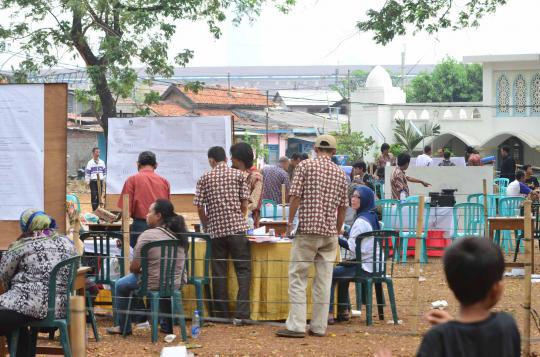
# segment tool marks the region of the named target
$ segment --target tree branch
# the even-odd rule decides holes
[[[86,8],[94,22],[100,27],[108,34],[113,36],[120,37],[122,36],[122,33],[117,31],[109,26],[108,24],[101,19],[89,5],[87,0],[83,0],[83,4],[84,3]]]

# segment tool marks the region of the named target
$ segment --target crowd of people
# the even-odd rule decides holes
[[[353,163],[350,176],[332,161],[337,149],[336,139],[330,135],[320,135],[314,146],[315,157],[310,159],[298,154],[280,158],[277,165],[267,165],[260,171],[252,167],[255,159],[251,145],[241,142],[229,147],[231,166],[227,164],[226,148],[217,146],[209,149],[207,154],[210,170],[198,179],[193,203],[196,207],[203,231],[212,238],[211,254],[213,310],[216,317],[232,320],[235,325],[244,325],[250,318],[251,255],[246,231],[260,223],[262,201],[268,199],[278,204],[289,203],[289,211],[286,236],[293,238],[288,273],[289,314],[284,329],[276,331],[277,336],[299,338],[309,335],[325,337],[327,325],[350,319],[349,284],[359,271],[366,276],[373,274],[372,256],[374,244],[374,237],[362,239],[358,258],[356,247],[358,235],[381,228],[375,209],[374,182],[384,179],[386,166],[393,166],[390,180],[392,198],[404,200],[409,194],[408,183],[417,183],[427,187],[429,183],[405,174],[412,158],[405,152],[394,158],[387,143],[383,144],[372,176],[365,162]],[[505,356],[515,355],[519,348],[519,333],[512,318],[505,314],[491,314],[490,310],[500,298],[503,262],[499,248],[487,241],[464,239],[445,252],[444,264],[448,284],[462,305],[460,315],[454,322],[449,315],[434,313],[429,316],[431,321],[441,325],[428,332],[417,355],[468,355],[479,348],[473,337],[478,336],[482,342],[488,331],[504,331],[505,336],[491,346],[485,346],[490,351],[506,351]],[[3,255],[0,264],[0,282],[5,291],[0,297],[0,335],[5,335],[20,327],[46,316],[48,274],[57,263],[77,254],[72,241],[58,233],[53,218],[39,210],[25,210],[20,217],[21,235]],[[185,282],[183,273],[187,247],[185,235],[188,231],[183,217],[175,213],[168,180],[155,172],[158,166],[156,155],[146,150],[138,155],[138,172],[125,181],[121,194],[129,194],[129,213],[132,220],[130,244],[134,251],[129,273],[115,282],[115,309],[119,314],[118,324],[106,330],[112,334],[132,334],[132,319],[126,314],[128,295],[140,287],[141,249],[150,242],[175,239],[181,242],[176,258],[175,287],[179,288]],[[503,147],[501,173],[511,180],[508,194],[526,194],[539,186],[529,164],[518,172],[507,148]],[[86,180],[92,191],[92,208],[99,206],[99,186],[106,177],[106,169],[99,157],[99,149],[95,148],[86,171]],[[229,259],[233,260],[238,286],[235,310],[229,312],[227,280]],[[149,251],[148,284],[150,289],[157,289],[159,284],[160,253]],[[314,264],[316,269],[313,279],[313,305],[310,324],[307,331],[306,292],[309,268]],[[170,304],[163,304],[161,310],[167,318],[159,319],[162,332],[171,333],[173,321],[170,317]],[[416,159],[416,166],[431,166],[431,147],[425,146],[423,154]],[[472,147],[468,152],[467,162],[474,167],[482,161]],[[450,151],[442,150],[442,166],[452,166]],[[65,316],[65,300],[57,303],[57,316]],[[67,296],[65,289],[68,283],[65,279],[58,282],[61,296]],[[337,285],[338,312],[334,318],[334,289]],[[342,247],[341,263],[334,266],[338,247]],[[19,347],[28,342],[28,333],[22,333]],[[351,225],[347,235],[343,235],[344,224]],[[296,216],[299,222],[293,235],[293,224]],[[121,209],[124,202],[121,198],[117,204]],[[357,270],[355,262],[361,262],[361,269]],[[22,346],[19,356],[26,355]],[[462,344],[455,342],[463,339],[467,342]],[[281,194],[283,185],[287,194]]]

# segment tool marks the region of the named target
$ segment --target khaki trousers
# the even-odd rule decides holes
[[[338,242],[337,236],[303,235],[297,235],[293,240],[288,274],[289,278],[289,286],[288,290],[290,306],[286,326],[288,330],[305,333],[307,309],[306,302],[306,291],[309,268],[314,263],[316,268],[312,286],[312,316],[310,326],[311,331],[318,333],[326,333],[333,267],[335,261]]]

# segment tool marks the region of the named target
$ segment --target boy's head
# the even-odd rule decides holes
[[[497,303],[503,292],[502,279],[504,271],[504,259],[501,250],[494,243],[487,239],[477,238],[463,238],[451,245],[446,251],[444,255],[444,268],[447,281],[450,288],[462,306],[469,306],[481,302],[485,302],[486,308],[491,308]]]

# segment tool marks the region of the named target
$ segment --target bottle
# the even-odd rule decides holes
[[[248,215],[247,221],[248,229],[247,233],[248,235],[252,235],[254,232],[254,221],[251,215],[249,217]]]
[[[191,330],[191,338],[195,339],[199,337],[201,331],[200,328],[200,318],[198,310],[195,310],[193,313],[192,319]]]

